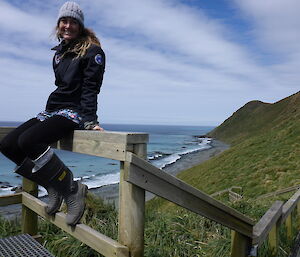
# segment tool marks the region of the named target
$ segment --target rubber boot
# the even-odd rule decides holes
[[[87,194],[88,189],[86,185],[83,184],[78,181],[74,181],[75,187],[75,189],[71,192],[69,192],[63,195],[65,202],[67,206],[67,210],[66,223],[69,225],[73,226],[77,224],[80,220],[83,215],[85,208],[85,198]]]
[[[85,208],[85,197],[87,193],[87,186],[82,184],[78,181],[74,181],[72,173],[57,156],[55,153],[52,153],[49,159],[43,166],[38,168],[34,168],[34,174],[44,180],[47,185],[55,189],[58,193],[62,195],[65,201],[67,206],[67,210],[66,223],[73,226],[77,224],[80,220],[84,212]]]
[[[28,179],[35,182],[40,185],[44,187],[47,191],[49,200],[45,210],[48,215],[52,215],[56,213],[59,210],[62,203],[63,199],[62,195],[58,193],[55,189],[50,186],[46,185],[43,180],[42,180],[34,173],[32,173],[32,170],[35,165],[29,158],[26,158],[21,165],[17,167],[14,171],[15,173],[19,174]]]

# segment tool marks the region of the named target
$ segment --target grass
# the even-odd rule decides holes
[[[0,218],[0,233],[1,237],[5,237],[12,236],[20,234],[21,231],[20,222],[17,218],[12,220],[6,220],[5,218],[1,217]]]
[[[193,256],[210,257],[226,257],[230,256],[231,239],[231,231],[227,228],[182,208],[174,205],[167,207],[158,201],[150,201],[147,205],[146,212],[145,235],[145,257],[189,257]],[[39,221],[39,232],[43,237],[45,247],[57,257],[64,257],[68,256],[81,257],[100,257],[101,255],[52,224],[40,218]],[[87,203],[87,208],[84,216],[82,222],[102,233],[114,239],[117,239],[118,223],[118,217],[117,212],[113,206],[105,204],[101,199],[89,193]],[[230,203],[226,197],[222,197],[219,199],[243,213],[247,213],[252,219],[257,220],[265,213],[269,206],[269,203],[279,199],[284,201],[290,198],[293,192],[279,196],[266,199],[259,201],[243,199],[241,202]],[[20,234],[20,221],[16,220],[8,221],[0,217],[0,233],[1,237],[12,235]],[[285,229],[281,227],[280,254],[276,257],[287,257],[292,243],[286,240]],[[267,243],[261,249],[259,253],[259,257],[271,257]]]

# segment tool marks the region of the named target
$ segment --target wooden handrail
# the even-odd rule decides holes
[[[258,200],[261,199],[270,197],[279,195],[287,193],[293,191],[300,189],[300,185],[295,185],[297,186],[294,186],[282,189],[274,192],[261,195],[257,197]]]
[[[253,232],[253,242],[254,246],[256,244],[261,245],[268,235],[272,228],[276,225],[277,221],[281,218],[282,212],[283,202],[281,201],[276,201],[264,215],[254,227]]]
[[[300,199],[300,190],[299,190],[283,205],[282,212],[281,223],[285,223],[284,222],[286,219],[291,213],[295,208],[297,205],[297,204]]]
[[[108,158],[121,161],[125,161],[126,151],[133,151],[133,144],[142,144],[147,143],[149,139],[148,134],[140,133],[119,132],[105,131],[101,132],[97,131],[91,131],[75,130],[73,134],[71,134],[58,142],[57,148],[59,149],[71,151],[86,154]]]
[[[32,210],[40,216],[44,218],[54,224],[82,242],[86,244],[98,252],[106,256],[129,257],[129,252],[127,247],[120,244],[116,241],[102,234],[83,224],[79,224],[74,227],[68,226],[65,221],[66,215],[60,211],[53,216],[49,216],[45,211],[46,204],[33,196],[23,191],[22,196],[22,203],[27,207]]]
[[[0,207],[3,206],[11,205],[14,204],[18,204],[22,203],[22,193],[15,193],[15,194],[0,196]]]
[[[254,221],[234,209],[227,206],[204,193],[198,190],[175,177],[159,169],[142,159],[132,153],[128,152],[126,158],[127,165],[130,165],[128,172],[125,176],[125,180],[142,188],[166,199],[183,207],[228,227],[248,237],[252,237],[252,230],[254,223]]]
[[[233,192],[232,189],[237,189],[242,190],[242,187],[237,186],[233,186],[229,188],[227,188],[225,189],[214,193],[209,196],[214,197],[215,197],[225,193],[227,193],[231,191]]]

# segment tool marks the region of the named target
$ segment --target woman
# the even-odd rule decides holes
[[[67,213],[66,222],[70,225],[76,225],[82,217],[85,206],[85,198],[87,191],[87,186],[73,180],[73,174],[56,155],[50,147],[51,144],[64,137],[74,130],[81,127],[91,130],[102,130],[97,120],[97,98],[102,82],[105,65],[105,56],[98,39],[92,31],[84,27],[84,15],[79,5],[73,2],[66,2],[60,9],[56,29],[56,34],[60,44],[52,49],[56,51],[53,60],[56,90],[49,95],[45,111],[40,112],[36,117],[29,120],[8,134],[0,143],[0,151],[17,165],[15,172],[45,187],[49,196],[49,202],[45,211],[50,215],[55,214],[59,209],[64,198],[67,206]]]

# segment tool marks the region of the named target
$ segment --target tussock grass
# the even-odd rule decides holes
[[[1,237],[5,237],[12,236],[20,234],[21,230],[20,224],[20,220],[16,218],[17,219],[8,220],[0,216],[0,233]]]
[[[225,227],[175,205],[170,205],[167,209],[162,199],[149,201],[146,206],[145,241],[145,257],[189,257],[193,256],[206,257],[226,257],[230,256],[231,239],[231,231]],[[39,223],[39,232],[43,237],[43,245],[57,257],[75,256],[73,257],[98,257],[102,256],[84,244],[80,242],[54,225],[40,218]],[[102,199],[88,193],[87,208],[82,221],[98,231],[114,239],[117,239],[118,221],[117,212],[113,206],[104,204]],[[290,198],[292,192],[280,196],[263,199],[258,202],[254,200],[245,199],[231,204],[225,196],[220,199],[232,207],[243,213],[247,213],[253,220],[258,220],[265,212],[268,208],[269,203],[279,199],[284,201]],[[20,220],[14,220],[10,221],[0,218],[0,237],[20,234]],[[286,230],[282,227],[280,232],[281,236],[280,253],[277,257],[288,257],[285,253],[289,253],[292,243],[286,240]],[[259,257],[272,257],[266,242],[259,252]]]

